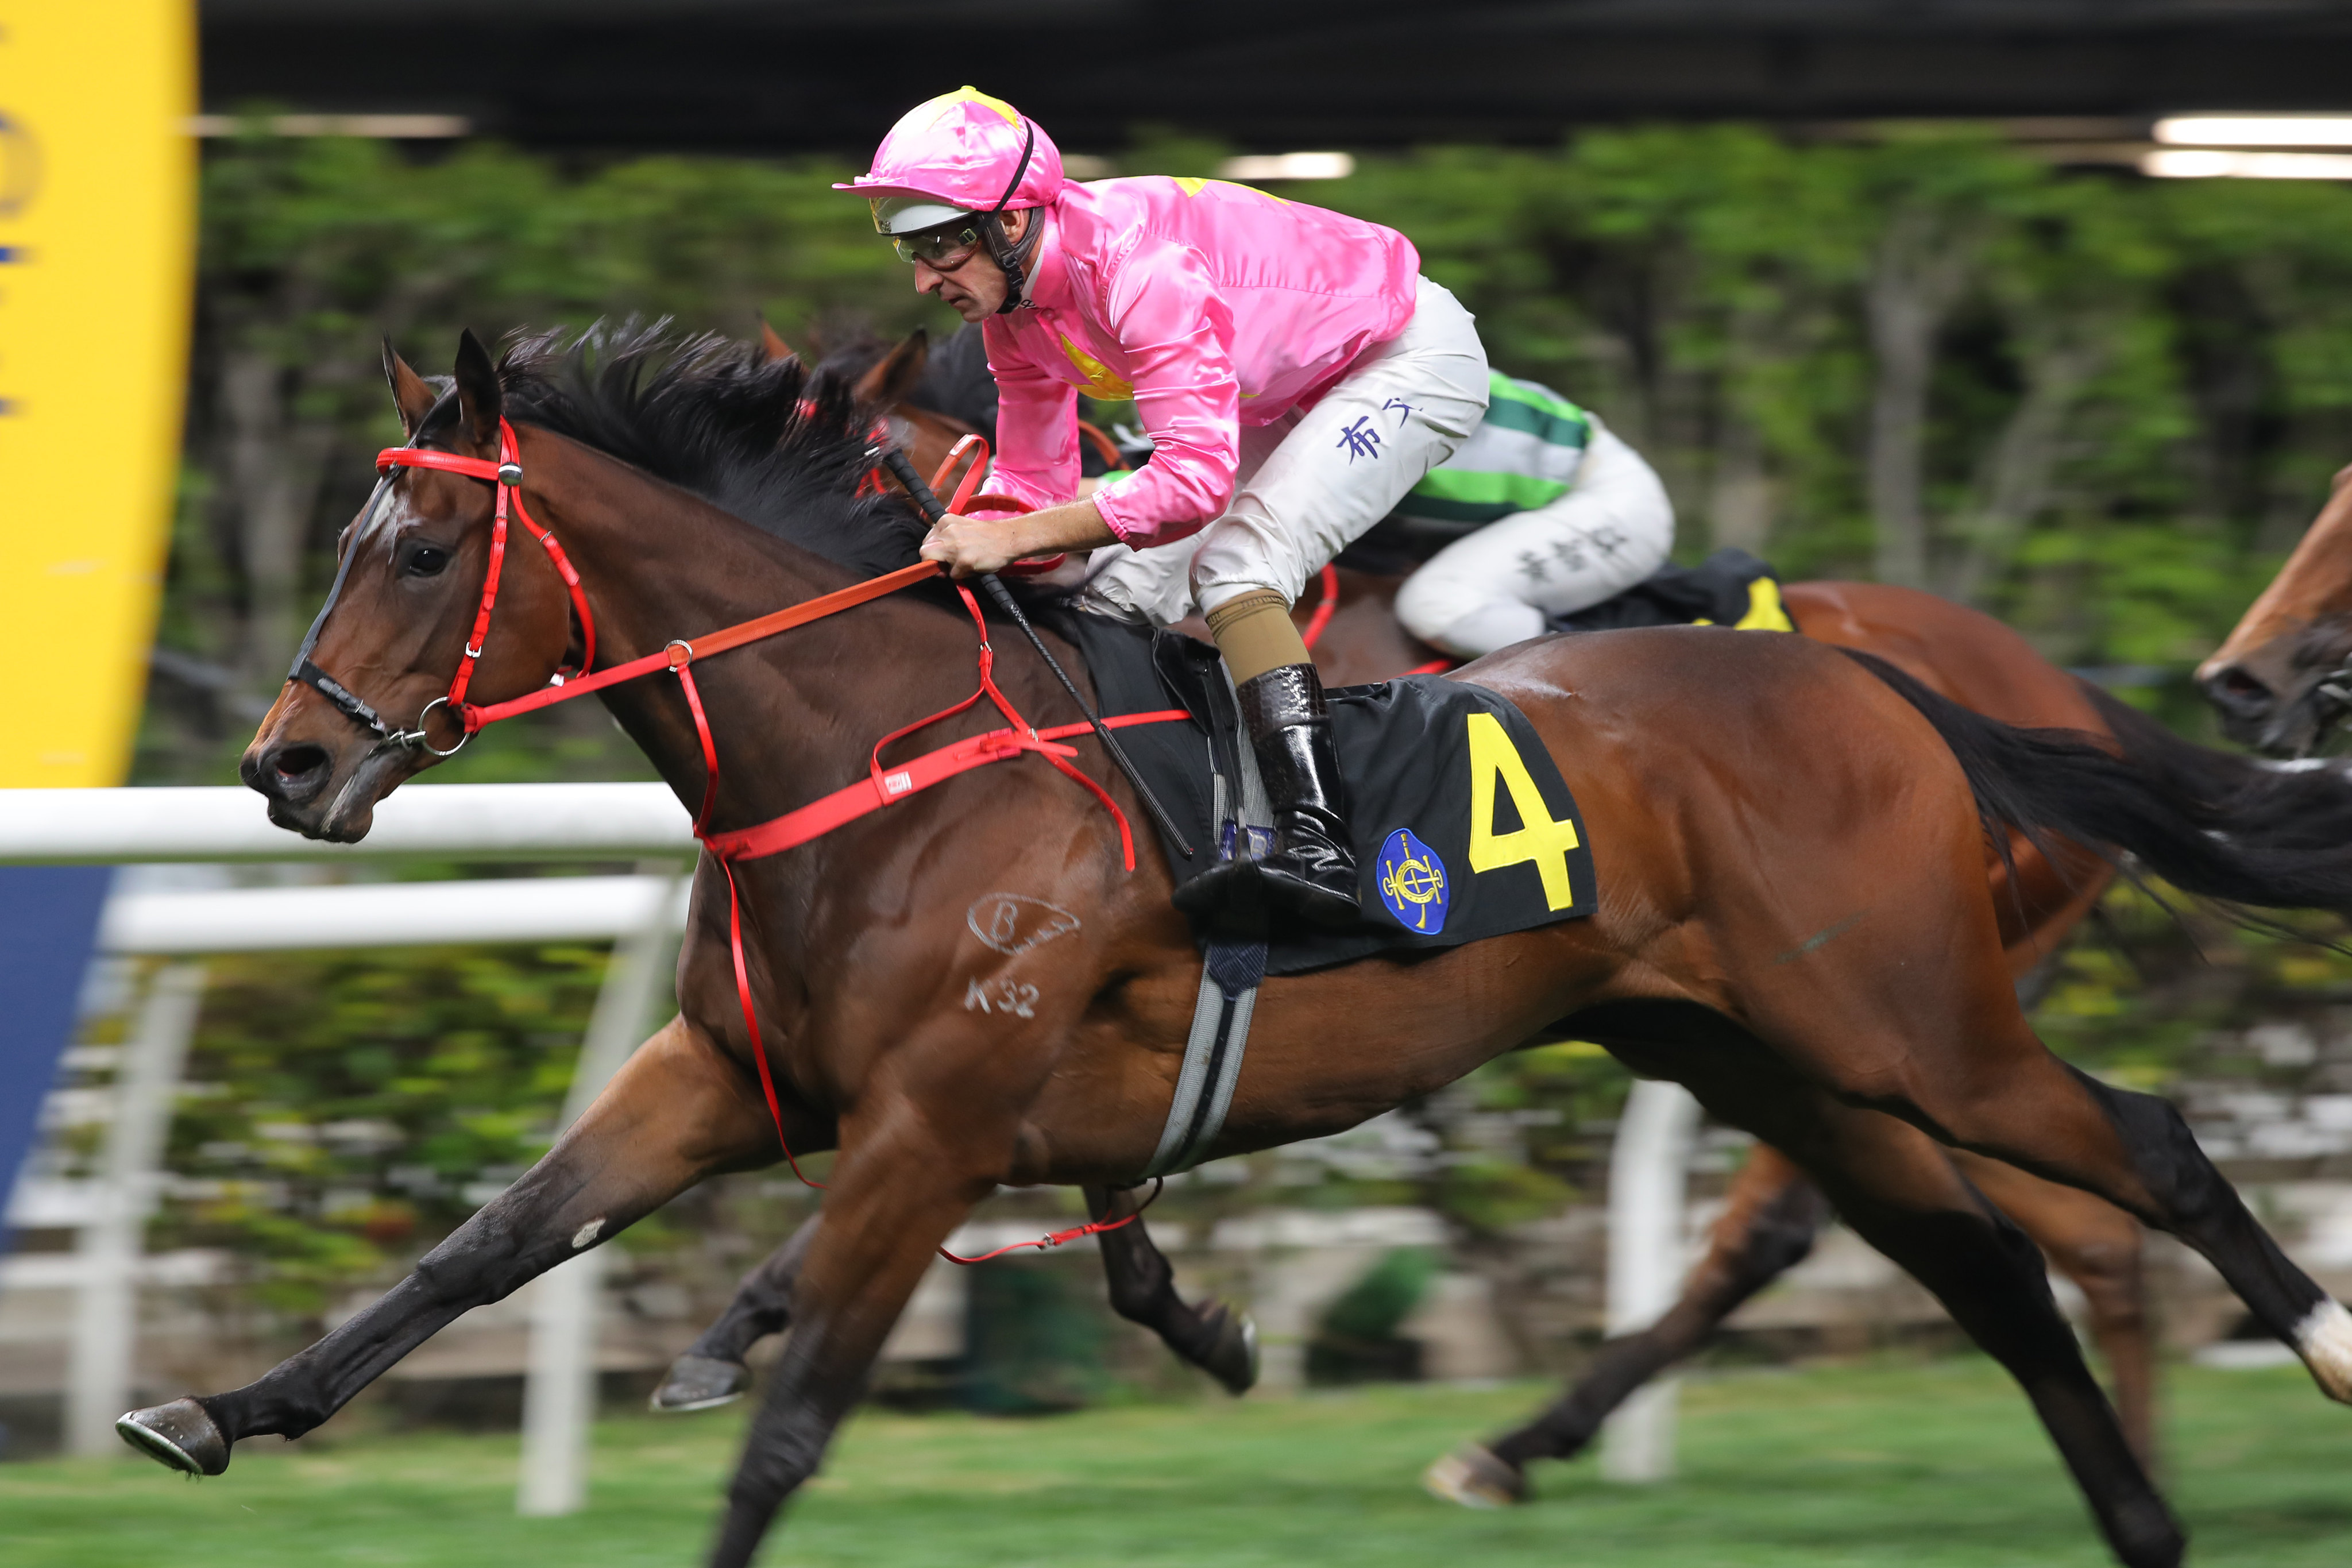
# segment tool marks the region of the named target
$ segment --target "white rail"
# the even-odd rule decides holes
[[[1699,1105],[1687,1090],[1669,1081],[1637,1080],[1617,1129],[1611,1162],[1607,1293],[1609,1334],[1619,1335],[1649,1328],[1674,1304],[1686,1269],[1684,1232],[1687,1167],[1692,1139],[1700,1120]],[[1607,1479],[1625,1482],[1651,1482],[1671,1478],[1675,1468],[1677,1379],[1660,1375],[1633,1394],[1604,1425],[1601,1468]]]
[[[673,876],[528,877],[513,879],[261,888],[128,893],[109,900],[99,931],[101,951],[130,954],[185,954],[446,943],[614,940],[659,922],[673,931],[684,928],[688,886]]]
[[[378,805],[373,831],[356,846],[313,841],[269,824],[261,796],[236,786],[0,791],[0,863],[34,864],[346,860],[426,857],[520,860],[629,859],[646,856],[685,857],[695,853],[689,815],[661,784],[597,783],[535,784],[410,784]]]

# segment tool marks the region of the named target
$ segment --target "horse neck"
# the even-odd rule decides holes
[[[895,724],[946,706],[971,689],[975,637],[971,623],[931,605],[892,597],[816,621],[692,666],[719,756],[722,784],[714,826],[743,826],[850,782],[866,771],[871,743]],[[851,584],[852,573],[799,546],[773,537],[698,499],[564,438],[533,431],[525,462],[551,528],[579,572],[597,616],[597,666],[607,668]],[[676,679],[658,674],[604,689],[606,705],[690,810],[699,806],[706,775],[700,742]]]

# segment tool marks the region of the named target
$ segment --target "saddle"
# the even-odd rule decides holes
[[[1356,930],[1265,929],[1265,973],[1294,974],[1382,953],[1433,950],[1591,914],[1597,905],[1589,837],[1571,792],[1533,726],[1509,700],[1474,683],[1411,675],[1379,685],[1333,689],[1327,695],[1349,805],[1364,919]],[[1101,711],[1110,715],[1181,706],[1193,720],[1123,729],[1120,742],[1195,850],[1189,860],[1170,842],[1166,858],[1180,886],[1223,858],[1254,858],[1271,847],[1255,757],[1216,649],[1188,637],[1067,609],[1056,619],[1091,668]]]
[[[1696,567],[1664,566],[1645,580],[1600,604],[1568,616],[1549,617],[1547,627],[1553,632],[1577,632],[1684,625],[1722,625],[1740,629],[1790,631],[1797,629],[1782,605],[1777,573],[1763,560],[1734,547],[1717,550]]]

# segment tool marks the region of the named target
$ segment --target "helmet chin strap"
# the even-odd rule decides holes
[[[1017,245],[1004,234],[1002,214],[1021,183],[1034,153],[1034,127],[1024,117],[1024,146],[1013,174],[998,203],[982,216],[980,232],[992,259],[1006,277],[1006,296],[996,313],[1008,313],[1026,303],[1029,282],[1027,260],[1034,254],[1040,230],[1033,216],[1030,227]]]

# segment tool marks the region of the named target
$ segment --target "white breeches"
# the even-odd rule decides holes
[[[1399,620],[1416,637],[1459,657],[1475,658],[1544,633],[1548,616],[1575,613],[1602,601],[1645,579],[1665,563],[1673,542],[1675,517],[1664,486],[1644,458],[1597,422],[1573,488],[1558,500],[1487,524],[1443,549],[1408,580],[1394,601]]]
[[[1192,537],[1136,552],[1118,544],[1094,551],[1086,564],[1082,603],[1093,609],[1166,626],[1256,589],[1271,589],[1295,603],[1308,578],[1389,512],[1431,468],[1444,460],[1480,425],[1487,403],[1488,370],[1473,318],[1446,289],[1420,279],[1414,315],[1398,336],[1368,351],[1314,408],[1240,431],[1238,488],[1225,513]]]

